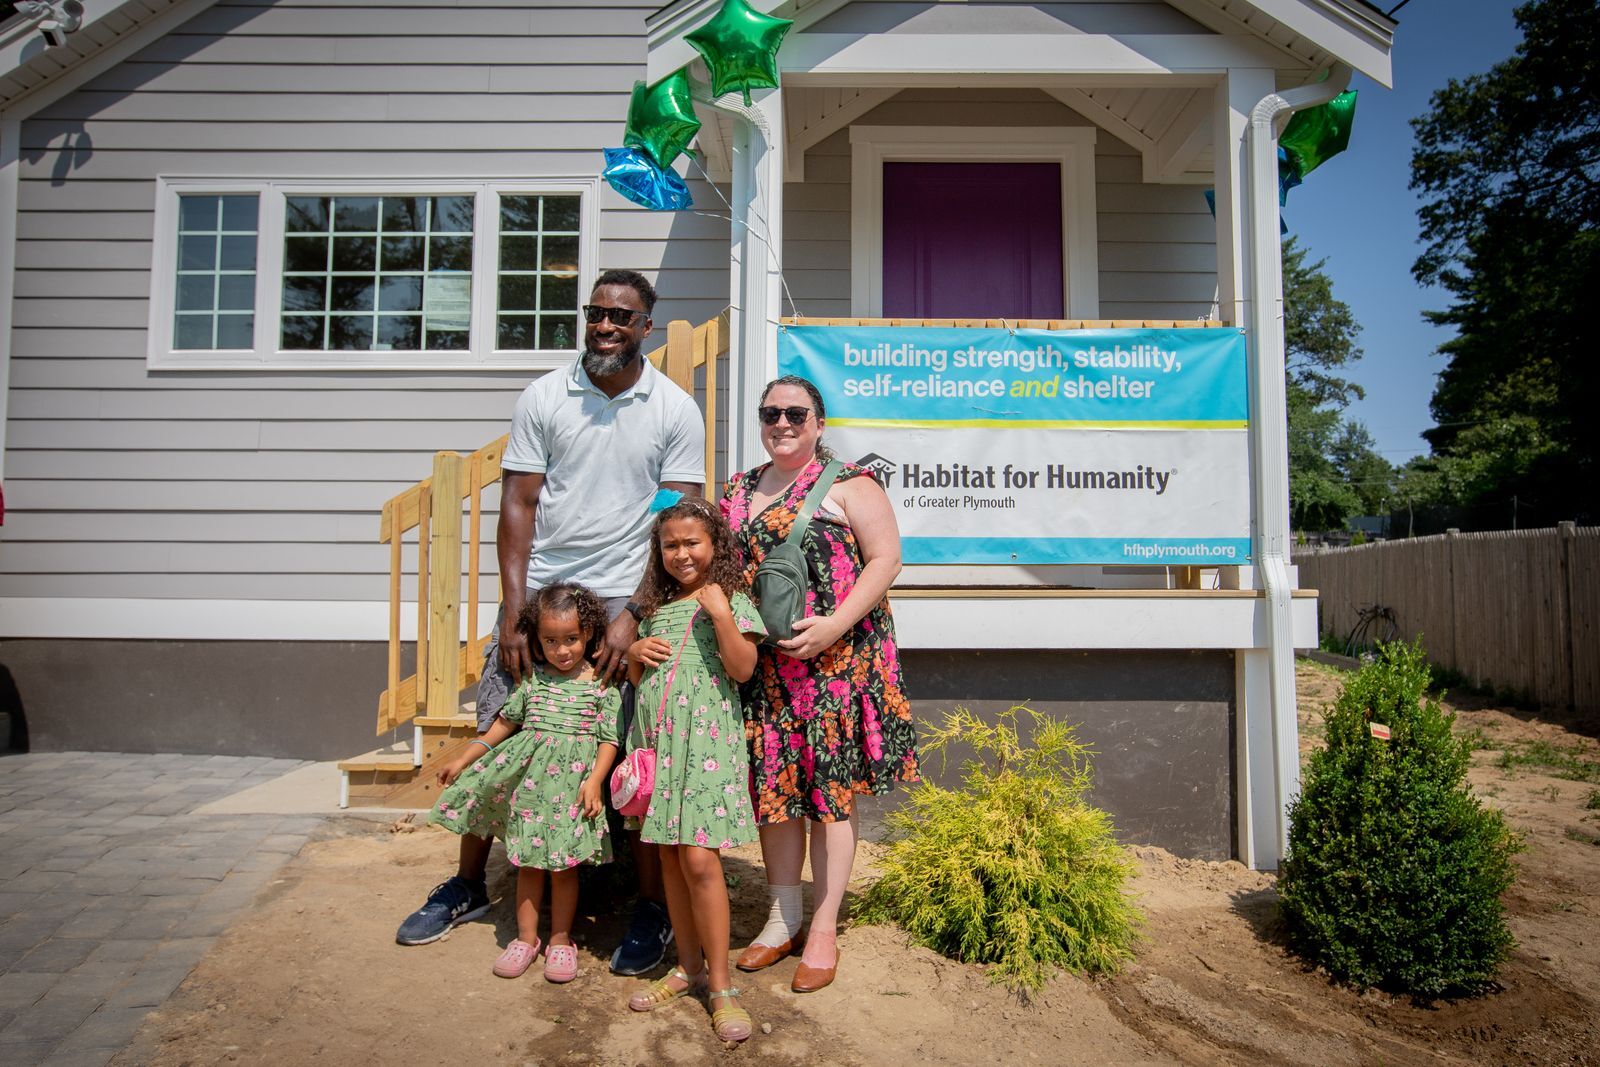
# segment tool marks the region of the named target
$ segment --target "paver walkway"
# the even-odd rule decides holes
[[[302,767],[300,761],[245,757],[76,753],[0,755],[0,1065],[103,1065],[128,1042],[148,1012],[166,1000],[219,936],[323,820],[316,816],[194,815],[195,808]]]

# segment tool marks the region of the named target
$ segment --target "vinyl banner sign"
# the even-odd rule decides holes
[[[1233,328],[1130,329],[1062,331],[911,327],[791,326],[779,330],[779,372],[804,376],[819,386],[827,406],[826,440],[839,456],[871,468],[890,495],[901,528],[904,562],[912,564],[1085,564],[1231,565],[1250,561],[1245,337]]]

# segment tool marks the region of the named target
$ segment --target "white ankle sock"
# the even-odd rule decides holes
[[[777,947],[785,941],[792,940],[799,934],[803,919],[803,887],[799,885],[769,885],[771,900],[768,922],[753,942],[770,947]]]

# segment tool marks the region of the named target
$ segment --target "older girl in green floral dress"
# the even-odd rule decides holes
[[[713,506],[697,498],[683,498],[659,513],[652,534],[654,547],[639,597],[642,619],[640,638],[629,651],[630,675],[638,687],[637,710],[628,744],[656,748],[655,786],[641,830],[641,841],[660,845],[664,881],[680,966],[629,1000],[633,1010],[647,1011],[709,985],[715,1031],[723,1040],[742,1041],[751,1033],[751,1021],[729,979],[729,905],[719,851],[755,840],[756,823],[749,796],[748,761],[737,685],[751,676],[764,626],[745,589],[739,554],[727,524]]]

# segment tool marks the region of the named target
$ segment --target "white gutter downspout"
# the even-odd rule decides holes
[[[1251,371],[1257,385],[1250,393],[1252,463],[1255,474],[1253,517],[1256,534],[1256,569],[1265,592],[1275,774],[1277,835],[1280,858],[1287,849],[1287,806],[1300,789],[1292,614],[1293,581],[1289,571],[1289,477],[1287,448],[1286,357],[1283,326],[1283,296],[1276,142],[1291,113],[1325,103],[1347,88],[1353,71],[1348,65],[1335,64],[1324,81],[1267,95],[1254,106],[1246,133],[1248,162],[1246,223],[1250,239],[1249,326],[1252,342]]]
[[[781,182],[781,149],[766,115],[758,107],[746,106],[735,97],[716,99],[696,85],[693,94],[695,100],[740,119],[746,137],[736,138],[733,148],[732,187],[733,220],[730,241],[736,251],[737,290],[731,303],[732,326],[738,357],[729,359],[730,432],[726,467],[730,473],[751,468],[762,456],[758,428],[752,415],[759,403],[759,391],[776,365],[769,365],[769,354],[775,359],[776,332],[771,309],[781,306],[777,281],[772,270],[773,245],[780,241],[781,205],[773,194],[775,182]],[[751,218],[757,205],[765,212],[765,217]],[[779,90],[764,96],[764,103]]]

